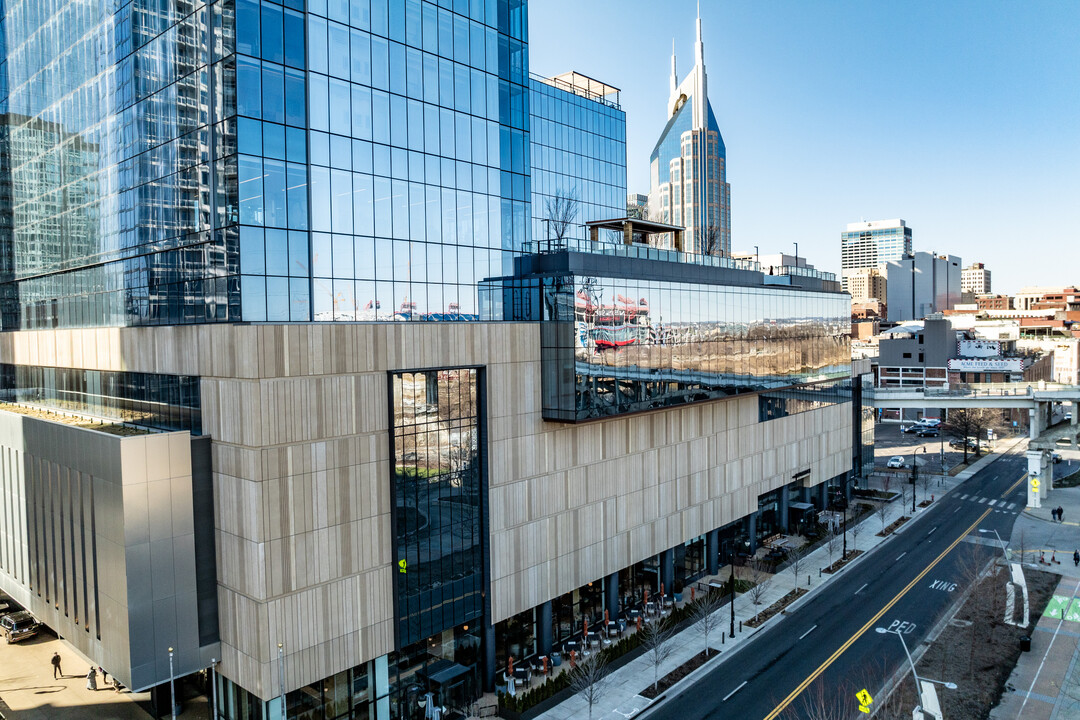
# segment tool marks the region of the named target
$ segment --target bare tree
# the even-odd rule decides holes
[[[788,568],[794,579],[796,588],[798,587],[800,575],[800,569],[807,554],[807,548],[805,545],[789,548],[787,558],[789,563]]]
[[[559,189],[551,197],[547,198],[545,206],[548,226],[549,240],[555,240],[560,247],[579,213],[580,205],[576,189],[572,189],[568,192]]]
[[[717,225],[713,224],[706,227],[703,231],[701,247],[703,254],[710,255],[723,255],[722,233],[721,228]]]
[[[835,523],[830,522],[828,527],[825,544],[829,560],[829,566],[831,567],[833,563],[833,557],[842,540],[841,536],[837,531]]]
[[[588,716],[591,720],[594,706],[601,701],[608,688],[608,673],[606,653],[598,652],[592,654],[577,665],[571,672],[569,686],[574,693],[582,697],[588,705]]]
[[[755,606],[761,605],[765,592],[769,588],[773,576],[769,570],[769,565],[762,559],[752,558],[747,565],[747,573],[745,579],[752,583],[748,591],[750,598]],[[755,623],[758,617],[759,612],[755,611]]]
[[[707,592],[693,606],[691,616],[695,629],[702,635],[707,658],[713,651],[709,644],[709,637],[717,628],[721,627],[723,619],[719,612],[723,605],[720,593],[716,592]]]
[[[645,656],[654,671],[654,679],[653,692],[657,691],[660,669],[670,656],[674,649],[671,641],[674,636],[674,629],[665,623],[659,620],[649,623],[644,626],[641,632],[642,639],[641,644],[645,649]]]
[[[956,561],[960,577],[970,595],[966,606],[970,609],[972,621],[968,671],[970,676],[974,677],[974,671],[975,651],[980,627],[986,624],[981,618],[987,603],[987,594],[992,591],[989,583],[983,584],[983,578],[988,560],[978,544],[967,543],[965,547],[959,554]]]
[[[924,501],[929,500],[929,489],[934,478],[932,474],[928,472],[924,472],[919,475],[919,483],[923,489]]]
[[[889,505],[883,498],[879,503],[874,511],[881,523],[881,533],[884,533],[888,516],[888,511]]]
[[[857,550],[857,540],[858,536],[861,531],[861,521],[856,520],[848,524],[848,531],[851,535],[852,539],[851,544],[853,550]]]

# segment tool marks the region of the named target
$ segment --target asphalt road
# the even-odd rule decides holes
[[[824,709],[854,711],[859,707],[854,694],[865,688],[873,695],[907,659],[898,636],[874,632],[878,626],[901,631],[909,648],[914,648],[948,611],[970,581],[973,561],[983,563],[1000,550],[993,534],[977,534],[976,529],[995,529],[1005,539],[1023,506],[1025,489],[1019,481],[1027,469],[1023,454],[1004,455],[908,523],[905,530],[844,571],[833,583],[790,613],[785,620],[761,631],[761,635],[703,678],[647,715],[648,720],[714,718],[755,719],[835,717],[819,713]],[[962,542],[971,533],[975,542]],[[872,532],[872,522],[862,532]]]

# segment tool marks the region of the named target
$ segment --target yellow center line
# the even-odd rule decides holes
[[[904,588],[813,672],[803,681],[772,711],[763,720],[773,720],[794,701],[801,692],[817,678],[856,641],[886,613],[953,549],[969,534],[992,512],[992,508],[988,508],[979,518],[962,533]]]
[[[1011,486],[999,497],[1005,498],[1019,485],[1029,476],[1025,473]]]

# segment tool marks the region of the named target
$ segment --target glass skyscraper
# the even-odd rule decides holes
[[[698,17],[694,67],[682,82],[678,81],[674,48],[671,62],[670,95],[667,108],[668,120],[650,156],[650,191],[648,205],[650,219],[686,227],[686,249],[697,254],[724,256],[731,254],[730,184],[726,182],[726,148],[709,99],[700,21]]]

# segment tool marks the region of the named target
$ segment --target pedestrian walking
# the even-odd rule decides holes
[[[87,681],[86,685],[86,689],[93,691],[97,691],[97,675],[95,667],[91,667],[86,676]]]
[[[103,686],[108,685],[108,676],[106,671],[100,666],[98,666],[98,671],[101,676],[101,682]]]
[[[1074,562],[1074,566],[1080,567],[1080,549],[1074,551],[1073,558]]]
[[[61,667],[61,658],[58,652],[54,652],[54,653],[51,659],[51,663],[53,667],[54,679],[63,678],[63,675]]]
[[[1058,509],[1058,520],[1059,522],[1063,522],[1063,507],[1059,506]]]

